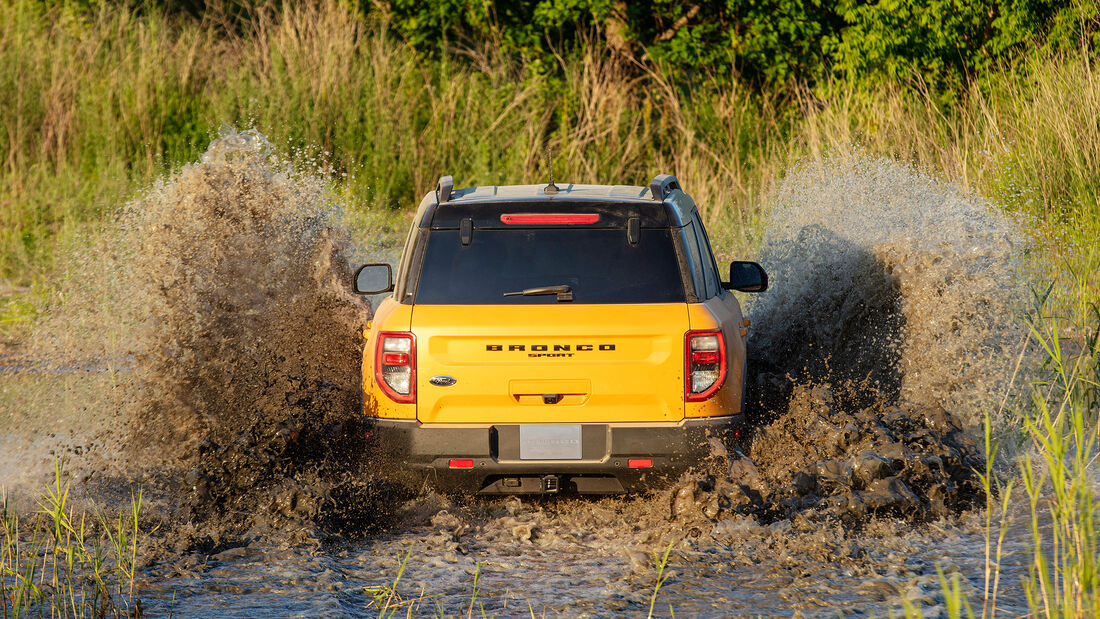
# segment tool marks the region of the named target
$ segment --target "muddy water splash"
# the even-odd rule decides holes
[[[1020,342],[1018,256],[1013,240],[1021,237],[1014,223],[987,203],[895,161],[842,151],[819,165],[805,165],[788,176],[778,192],[763,244],[761,260],[774,276],[774,288],[756,299],[750,310],[756,322],[750,343],[761,365],[772,372],[763,382],[788,373],[813,380],[867,380],[886,399],[900,399],[922,406],[939,405],[960,416],[968,426],[979,422],[983,413],[996,407],[1005,392]]]
[[[784,518],[805,510],[858,526],[874,513],[921,521],[955,513],[977,504],[983,495],[975,473],[985,465],[973,431],[987,412],[995,418],[1006,393],[1023,332],[1017,317],[1020,304],[1014,224],[983,202],[894,161],[850,152],[794,171],[779,189],[760,257],[772,277],[773,288],[752,301],[749,312],[754,322],[750,346],[754,411],[759,423],[744,457],[733,461],[727,487],[703,494],[710,505],[726,505],[767,518]],[[698,506],[698,497],[684,503]]]
[[[110,383],[87,401],[106,418],[98,433],[109,475],[161,480],[186,519],[219,522],[204,528],[239,532],[259,527],[280,527],[287,519],[306,522],[338,521],[368,527],[370,506],[359,476],[352,474],[359,460],[361,330],[369,315],[369,303],[351,293],[349,265],[357,251],[340,220],[341,213],[321,175],[295,167],[275,156],[271,144],[257,131],[228,132],[212,142],[200,159],[160,182],[124,209],[93,260],[75,267],[81,291],[61,303],[39,338],[39,358],[66,359],[70,366],[110,360],[118,366]]]
[[[948,553],[976,555],[981,541],[950,546],[935,522],[923,533],[907,524],[967,509],[978,495],[972,471],[983,463],[969,431],[982,412],[995,405],[1015,353],[1012,226],[980,203],[901,165],[855,154],[792,173],[779,194],[762,256],[774,285],[749,308],[758,373],[752,385],[767,404],[754,437],[712,470],[665,493],[635,498],[455,501],[424,495],[403,504],[360,470],[356,450],[360,329],[370,308],[347,292],[348,263],[356,253],[322,181],[273,157],[263,136],[247,132],[222,136],[198,161],[155,186],[122,213],[117,226],[76,257],[66,293],[40,334],[40,354],[59,373],[42,373],[45,388],[26,405],[48,425],[56,421],[45,412],[65,394],[71,414],[58,425],[76,427],[86,469],[92,444],[105,464],[94,490],[101,499],[116,480],[136,480],[167,498],[166,548],[184,552],[148,575],[159,581],[163,605],[176,598],[182,573],[190,612],[224,612],[225,591],[236,590],[253,611],[285,616],[290,598],[312,615],[330,611],[325,596],[336,590],[349,612],[362,611],[362,582],[390,582],[411,547],[411,577],[464,613],[474,569],[505,594],[519,579],[529,602],[571,614],[579,607],[610,615],[645,608],[652,585],[652,552],[675,540],[683,597],[675,607],[715,615],[713,600],[728,597],[747,613],[786,614],[797,604],[835,606],[877,599],[885,616],[908,578],[935,579],[935,565]],[[332,530],[362,529],[376,521],[395,523],[392,532],[321,552],[294,537],[315,538],[317,524]],[[263,549],[277,528],[293,532],[280,543],[270,556]]]

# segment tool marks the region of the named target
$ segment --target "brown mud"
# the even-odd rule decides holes
[[[113,226],[75,251],[67,281],[81,284],[65,290],[34,338],[35,371],[85,374],[108,368],[111,379],[91,389],[73,416],[99,419],[84,437],[95,459],[63,447],[84,487],[142,484],[164,507],[151,511],[181,534],[171,540],[173,547],[217,547],[244,537],[289,530],[311,538],[314,530],[365,531],[385,517],[388,494],[364,472],[360,403],[361,333],[370,311],[369,302],[350,292],[351,264],[361,258],[341,220],[340,208],[317,170],[298,169],[274,155],[270,143],[256,131],[229,132],[213,142],[199,162],[185,166],[121,209]],[[64,405],[61,394],[46,391],[27,404],[44,409]]]
[[[902,165],[852,152],[792,171],[777,195],[760,255],[773,289],[746,302],[751,324],[750,406],[754,428],[739,445],[719,446],[705,469],[649,496],[596,499],[447,499],[430,493],[413,496],[386,483],[386,475],[363,449],[360,404],[361,330],[370,314],[369,302],[350,293],[351,268],[366,256],[345,226],[323,170],[300,167],[277,157],[260,133],[224,133],[197,162],[183,167],[121,210],[115,223],[72,250],[72,268],[21,357],[19,386],[4,388],[13,419],[1,432],[7,444],[0,485],[45,478],[56,454],[64,454],[82,495],[101,503],[116,495],[123,505],[132,486],[146,489],[152,552],[171,573],[206,573],[194,566],[270,548],[293,549],[358,537],[380,556],[367,563],[384,570],[407,545],[421,548],[441,570],[476,553],[527,556],[529,548],[576,558],[586,548],[608,556],[603,568],[648,575],[650,552],[673,541],[683,556],[722,565],[804,566],[806,574],[873,573],[916,524],[938,528],[984,501],[976,473],[986,468],[975,438],[986,413],[999,427],[1019,337],[1014,225],[984,203]],[[52,434],[45,410],[60,420]]]

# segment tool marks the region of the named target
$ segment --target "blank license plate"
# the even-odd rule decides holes
[[[578,460],[582,458],[581,439],[581,424],[531,424],[529,425],[520,425],[520,460]]]

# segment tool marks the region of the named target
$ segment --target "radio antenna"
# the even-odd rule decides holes
[[[554,182],[553,175],[553,167],[550,147],[548,143],[545,148],[546,152],[547,162],[550,180],[548,185],[544,189],[544,193],[552,195],[557,193],[559,189]]]

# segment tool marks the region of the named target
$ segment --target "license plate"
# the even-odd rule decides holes
[[[581,424],[529,424],[520,426],[520,460],[578,460],[582,458],[581,439]]]

